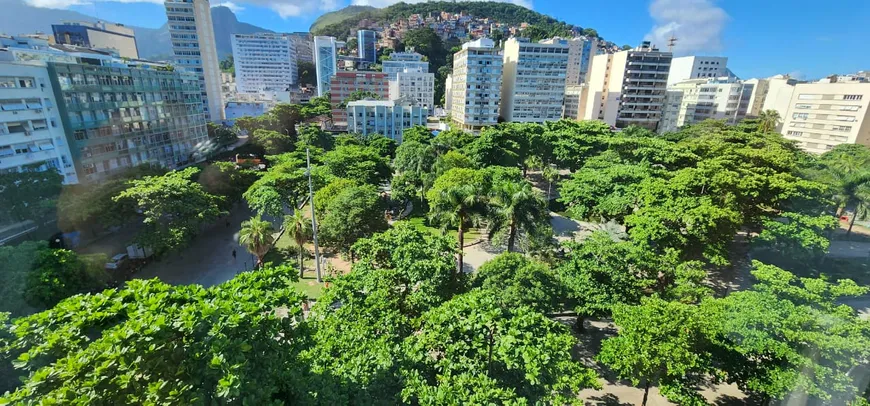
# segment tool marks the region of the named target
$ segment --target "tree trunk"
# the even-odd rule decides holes
[[[552,182],[548,180],[547,199],[547,206],[549,210],[550,204],[551,194],[551,190]]]
[[[303,278],[304,274],[303,259],[303,246],[299,245],[298,259],[299,265],[299,279]]]
[[[508,252],[512,252],[515,244],[516,234],[516,230],[515,221],[513,218],[509,227],[508,235],[507,250]]]
[[[858,216],[858,207],[856,207],[851,219],[850,220],[846,235],[848,237],[850,234],[852,230],[854,224]]]
[[[257,255],[257,263],[256,265],[258,268],[262,268],[263,262],[263,256]]]
[[[451,275],[451,282],[455,288],[457,275],[462,272],[463,260],[464,231],[463,222],[464,224],[464,216],[460,214],[459,223],[457,236],[458,240],[458,257],[457,272]]]
[[[645,384],[643,400],[642,401],[642,405],[640,406],[646,406],[647,404],[650,386],[650,381],[647,379]]]

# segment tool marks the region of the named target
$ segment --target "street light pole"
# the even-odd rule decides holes
[[[306,150],[306,155],[309,190],[309,202],[311,213],[311,217],[312,225],[315,260],[316,278],[318,283],[322,283],[321,267],[319,250],[317,236],[318,232],[316,219],[314,205],[314,196],[311,175],[310,156],[308,147]]]

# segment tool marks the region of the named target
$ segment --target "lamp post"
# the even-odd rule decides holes
[[[311,178],[311,170],[309,149],[306,147],[306,155],[309,191],[309,202],[311,215],[314,250],[315,257],[316,277],[318,283],[322,283],[322,278],[321,269],[319,249],[317,236],[318,232],[314,206],[314,201],[313,186]]]

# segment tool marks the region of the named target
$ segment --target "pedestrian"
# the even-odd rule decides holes
[[[232,256],[234,259],[235,260],[237,256],[237,253],[235,249],[233,249],[232,254]]]

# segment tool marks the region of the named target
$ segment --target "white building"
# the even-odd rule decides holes
[[[448,74],[445,80],[444,110],[446,110],[445,114],[449,114],[452,109],[453,87],[453,79],[452,74]]]
[[[55,99],[49,75],[44,63],[36,62],[0,62],[0,172],[20,171],[30,168],[42,171],[47,170],[57,170],[64,178],[64,184],[74,184],[79,182],[73,163],[73,159]]]
[[[232,42],[237,92],[242,93],[257,93],[264,90],[286,90],[296,83],[297,73],[297,66],[295,45],[293,41],[288,35],[271,33],[258,33],[256,34],[232,34]]]
[[[562,117],[567,119],[578,120],[582,120],[585,107],[587,86],[584,84],[579,85],[570,85],[566,86],[565,90],[563,114]]]
[[[566,40],[557,40],[550,43],[533,43],[515,38],[510,38],[505,43],[504,48],[500,114],[506,122],[541,122],[558,120],[562,117],[565,91],[569,48]]]
[[[219,121],[225,118],[223,101],[222,101],[220,73],[209,1],[205,0],[165,0],[165,6],[174,56],[177,67],[187,71],[196,73],[199,77],[202,91],[202,98],[205,116],[211,121]]]
[[[727,68],[727,57],[687,56],[672,59],[668,79],[667,86],[690,79],[726,77],[730,76],[730,72]]]
[[[417,105],[427,108],[430,112],[434,110],[434,83],[435,79],[433,73],[405,72],[396,73],[396,79],[389,80],[389,89],[390,99],[394,100],[402,98],[409,98],[414,100]]]
[[[484,127],[497,124],[499,115],[502,69],[503,60],[493,40],[485,38],[463,44],[462,49],[454,54],[452,81],[452,108],[451,113],[454,124],[463,130],[478,131]]]
[[[404,130],[419,125],[426,126],[429,111],[427,108],[415,105],[411,100],[384,101],[360,100],[347,103],[347,131],[364,135],[371,134],[380,134],[401,143]]]
[[[870,146],[870,92],[870,83],[803,83],[794,85],[791,99],[786,113],[782,117],[783,123],[781,132],[786,138],[797,141],[799,146],[808,152],[821,153],[830,150],[840,144],[860,144]]]
[[[407,52],[395,53],[395,52],[390,55],[390,59],[382,61],[382,71],[390,75],[390,80],[395,80],[398,73],[402,72],[411,73],[425,73],[429,72],[429,63],[425,61],[422,61],[422,55],[415,52]]]
[[[569,86],[579,85],[585,83],[587,79],[589,68],[591,64],[592,57],[596,55],[598,51],[598,39],[581,36],[570,39],[555,38],[541,41],[548,44],[555,43],[562,41],[566,41],[569,47],[566,80],[566,85]]]
[[[336,42],[334,37],[316,36],[313,43],[313,52],[315,60],[317,83],[317,95],[322,96],[329,91],[330,81],[337,71],[337,63]]]
[[[683,126],[703,121],[707,119],[723,119],[730,124],[734,124],[746,117],[750,107],[750,100],[755,85],[727,78],[709,79],[692,79],[680,82],[668,87],[662,118],[658,131],[663,133],[677,130]]]
[[[672,56],[671,52],[661,52],[646,42],[634,49],[608,54],[597,55],[593,58],[583,115],[584,120],[601,120],[610,125],[620,128],[636,125],[652,130],[656,130],[660,121],[667,88],[668,73]]]

